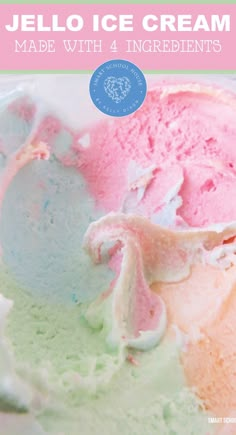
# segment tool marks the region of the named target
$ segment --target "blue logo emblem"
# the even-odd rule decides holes
[[[136,111],[142,104],[145,98],[147,90],[146,80],[141,70],[134,64],[128,61],[119,59],[106,62],[98,67],[94,72],[91,78],[89,87],[91,99],[96,107],[102,112],[108,115],[116,117],[120,117],[128,115]]]

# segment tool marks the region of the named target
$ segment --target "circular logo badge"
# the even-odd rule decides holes
[[[108,115],[116,117],[120,117],[128,115],[136,111],[142,104],[145,98],[147,90],[146,80],[141,70],[134,64],[128,61],[119,59],[106,62],[98,67],[94,72],[91,78],[89,87],[91,99],[97,108],[102,112]]]

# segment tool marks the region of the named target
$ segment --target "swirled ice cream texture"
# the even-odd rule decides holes
[[[129,118],[109,123],[103,122],[99,127],[73,135],[62,128],[60,122],[49,120],[47,126],[43,124],[37,137],[38,141],[44,141],[55,147],[55,157],[48,162],[52,179],[58,180],[49,198],[40,196],[37,184],[33,182],[26,195],[35,197],[36,208],[32,217],[31,200],[27,202],[23,192],[28,181],[33,179],[29,166],[18,178],[18,186],[13,183],[7,194],[7,200],[3,206],[3,254],[10,270],[17,270],[17,278],[32,291],[45,296],[55,286],[59,294],[64,295],[59,286],[66,288],[71,301],[78,303],[88,290],[77,292],[76,284],[85,264],[81,264],[78,276],[62,256],[55,257],[54,252],[59,252],[65,241],[57,231],[59,243],[52,252],[52,261],[60,266],[49,271],[47,284],[39,272],[45,267],[39,255],[44,245],[37,251],[26,228],[41,219],[44,226],[37,231],[37,241],[47,240],[49,251],[52,243],[51,230],[44,216],[56,218],[56,209],[63,216],[59,202],[54,202],[59,192],[67,183],[79,187],[72,198],[65,204],[70,217],[71,199],[73,203],[73,213],[77,214],[76,201],[79,189],[83,196],[79,198],[93,198],[86,206],[84,215],[79,210],[79,219],[89,213],[91,221],[113,211],[126,212],[125,216],[118,214],[111,225],[109,215],[91,226],[88,230],[85,241],[92,258],[102,264],[92,266],[93,262],[88,263],[91,276],[98,267],[103,266],[105,278],[99,289],[91,291],[87,300],[99,296],[83,315],[94,329],[88,330],[101,340],[100,357],[91,358],[86,375],[81,360],[77,371],[77,392],[81,386],[83,377],[87,386],[113,383],[111,373],[122,371],[126,356],[142,366],[146,356],[136,355],[135,350],[128,351],[127,347],[137,348],[144,337],[145,348],[149,348],[167,335],[173,323],[183,342],[183,362],[191,386],[195,387],[209,410],[218,412],[223,400],[213,392],[218,382],[211,382],[212,378],[196,377],[197,371],[191,371],[191,355],[200,355],[206,361],[208,353],[204,345],[207,332],[219,319],[221,307],[227,306],[234,284],[234,256],[233,237],[235,233],[234,225],[227,224],[235,219],[235,204],[224,199],[235,190],[234,156],[235,130],[235,96],[211,86],[191,85],[177,86],[168,85],[151,90],[143,107]],[[22,240],[18,235],[17,246],[27,246],[28,258],[25,264],[25,273],[19,261],[19,251],[12,254],[12,240],[6,236],[13,225],[22,231]],[[109,241],[115,244],[109,266],[113,273],[113,281],[111,285],[112,273],[107,274],[102,252],[99,258],[94,240]],[[13,216],[9,219],[8,207],[16,200],[16,192],[21,192],[22,206],[18,214],[23,216],[23,208],[31,211],[25,222]],[[67,222],[64,233],[70,242],[78,229],[73,218]],[[234,391],[231,387],[227,392],[226,409],[234,405]],[[223,226],[193,231],[190,227],[208,226],[223,221]],[[66,240],[66,249],[75,263],[75,248]],[[20,357],[25,335],[14,344]],[[15,312],[11,322],[11,337],[19,337],[19,331],[13,327]],[[152,237],[166,255],[162,256],[159,250],[152,250]],[[215,362],[219,347],[209,362],[209,373]],[[217,405],[212,402],[209,395],[208,382],[211,386]],[[90,223],[86,217],[82,226],[83,236]],[[46,189],[41,187],[42,192],[50,192],[50,184],[45,176]],[[117,341],[122,349],[121,353],[113,354]],[[220,333],[210,333],[215,344]],[[29,258],[34,258],[38,271],[30,264]],[[225,368],[225,372],[233,384],[231,376],[233,372]],[[215,375],[220,376],[220,366],[217,362]],[[165,351],[161,342],[156,357],[161,358],[159,349]],[[154,225],[171,226],[171,231]],[[128,270],[132,278],[128,283],[126,279]],[[66,189],[60,195],[65,202]],[[162,243],[165,239],[170,241],[169,247]],[[167,323],[163,322],[165,309],[167,314]],[[147,308],[143,317],[140,306]],[[209,286],[202,285],[209,276]],[[105,304],[100,304],[101,290]],[[179,431],[182,435],[184,425],[182,421]],[[155,332],[151,340],[147,332]],[[53,351],[48,360],[54,361]],[[225,204],[218,207],[216,214],[215,204]],[[132,230],[136,224],[138,228],[137,233]],[[223,317],[229,312],[224,308]],[[218,117],[219,107],[223,115]],[[64,270],[63,278],[58,270]],[[215,298],[216,287],[220,291]],[[27,359],[31,361],[32,357],[27,353]],[[192,422],[186,430],[188,435]],[[38,182],[43,174],[38,173]],[[82,144],[86,136],[86,147]],[[61,278],[57,281],[57,270]],[[142,215],[150,220],[143,221]],[[61,170],[61,180],[57,175]],[[140,293],[145,295],[145,303]],[[200,428],[197,433],[205,432]],[[57,225],[64,221],[59,219]]]
[[[100,249],[103,244],[108,241],[121,244],[123,257],[120,275],[114,286],[111,306],[113,323],[110,325],[111,331],[109,338],[112,342],[121,341],[129,346],[143,349],[147,349],[158,343],[160,337],[164,332],[166,324],[165,319],[165,306],[159,295],[150,291],[150,285],[156,282],[163,283],[177,283],[189,277],[192,266],[198,264],[202,264],[209,269],[208,264],[211,255],[226,240],[234,235],[236,230],[236,224],[234,223],[220,227],[216,225],[207,230],[192,230],[175,232],[150,223],[147,219],[136,216],[120,214],[112,214],[91,225],[85,237],[85,246],[95,262],[101,261]],[[133,304],[127,299],[127,294],[137,292],[133,297]],[[134,337],[130,336],[130,323],[132,324]],[[220,250],[218,261],[220,261],[222,253]],[[131,282],[134,275],[138,280]],[[227,246],[224,252],[227,256]],[[155,321],[160,328],[155,327]],[[100,298],[101,305],[104,298]]]

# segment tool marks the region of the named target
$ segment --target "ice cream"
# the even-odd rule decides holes
[[[66,126],[56,114],[39,112],[33,97],[20,96],[12,101],[4,100],[0,120],[2,167],[0,196],[2,200],[0,230],[2,257],[0,276],[1,352],[11,363],[5,364],[0,373],[0,386],[8,385],[8,389],[0,388],[0,410],[13,413],[1,417],[9,426],[8,433],[16,433],[21,423],[25,433],[82,434],[174,434],[181,435],[214,433],[215,426],[209,424],[208,417],[229,417],[234,415],[236,401],[235,360],[236,348],[234,341],[236,207],[231,199],[236,185],[236,127],[235,122],[236,96],[228,90],[201,83],[173,83],[169,81],[151,88],[142,107],[132,115],[119,120],[107,118],[91,127],[77,132]],[[227,424],[228,433],[234,434],[234,425]],[[45,161],[32,161],[38,156]]]

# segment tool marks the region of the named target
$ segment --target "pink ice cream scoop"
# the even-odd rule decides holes
[[[89,147],[79,147],[80,157],[76,164],[88,182],[90,190],[96,199],[98,206],[102,206],[107,211],[123,209],[151,217],[160,211],[172,188],[178,188],[181,198],[181,204],[178,204],[177,213],[189,226],[204,226],[217,222],[226,222],[236,217],[236,205],[227,199],[232,197],[235,189],[236,161],[235,139],[236,135],[235,115],[236,107],[236,96],[222,89],[193,83],[180,85],[163,85],[149,91],[145,102],[141,108],[132,115],[123,119],[101,123],[99,129],[97,126],[89,132]]]

